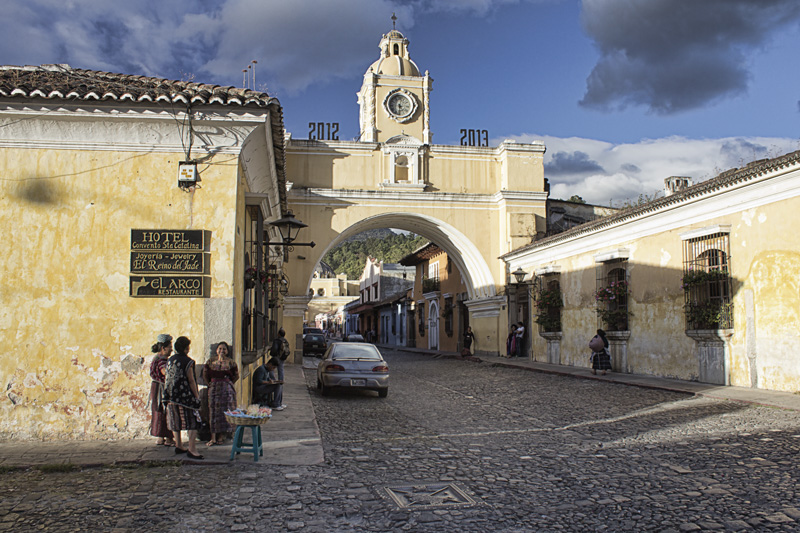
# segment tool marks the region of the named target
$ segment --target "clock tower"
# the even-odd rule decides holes
[[[426,70],[424,76],[408,55],[408,41],[400,31],[394,29],[382,37],[379,45],[381,57],[370,66],[365,74],[362,87],[357,95],[360,108],[360,141],[365,142],[384,142],[398,136],[411,137],[418,140],[421,144],[430,144],[431,140],[429,108],[429,96],[432,89],[432,79]],[[392,18],[396,22],[394,14]]]

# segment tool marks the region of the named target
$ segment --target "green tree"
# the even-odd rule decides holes
[[[428,243],[424,237],[412,234],[396,234],[392,233],[382,237],[368,237],[362,240],[357,236],[341,244],[327,253],[322,259],[338,274],[344,272],[348,279],[359,279],[368,257],[376,258],[386,263],[395,263],[413,251]]]

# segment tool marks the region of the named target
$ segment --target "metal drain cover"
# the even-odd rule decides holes
[[[383,487],[388,497],[402,509],[425,509],[443,507],[476,505],[476,501],[468,495],[465,490],[453,483],[394,486]]]

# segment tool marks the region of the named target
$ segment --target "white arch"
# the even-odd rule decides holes
[[[394,228],[412,232],[425,237],[433,242],[448,254],[449,259],[455,263],[467,288],[468,294],[470,300],[496,296],[495,284],[488,265],[479,251],[469,238],[454,227],[436,218],[421,214],[397,212],[399,213],[387,213],[371,216],[352,225],[345,230],[322,251],[321,258],[343,241],[364,231],[381,228]]]

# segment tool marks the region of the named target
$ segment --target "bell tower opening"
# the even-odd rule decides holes
[[[379,58],[366,70],[362,87],[358,94],[358,100],[360,111],[360,141],[383,143],[388,139],[404,134],[420,139],[425,144],[431,144],[429,101],[432,88],[432,79],[427,71],[423,75],[410,57],[408,47],[409,41],[396,27],[397,17],[393,14],[393,29],[382,36],[379,46]]]

